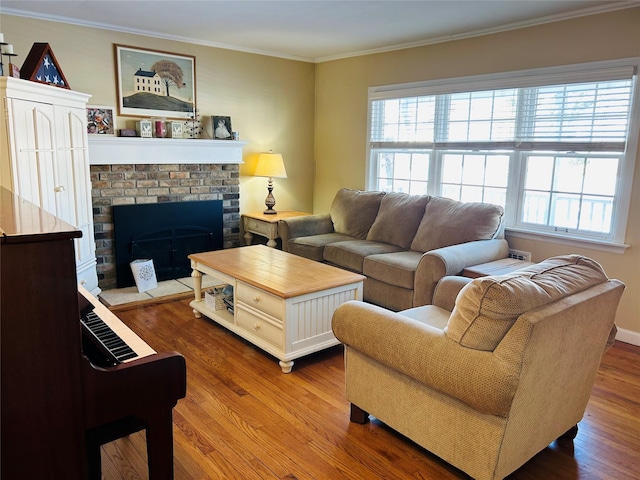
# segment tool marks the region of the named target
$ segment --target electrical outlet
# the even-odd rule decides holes
[[[519,260],[531,262],[531,252],[521,251],[522,250],[509,249],[508,257],[511,258]]]

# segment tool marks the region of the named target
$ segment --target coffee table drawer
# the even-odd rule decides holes
[[[236,304],[236,322],[237,326],[258,337],[278,348],[283,348],[283,340],[284,338],[282,325],[278,325],[275,320],[272,322],[265,318],[262,318],[254,314],[241,304]]]
[[[270,294],[259,289],[241,282],[238,282],[236,286],[236,290],[235,294],[236,300],[244,303],[262,312],[269,314],[279,320],[284,319],[284,304],[283,300],[276,296]]]

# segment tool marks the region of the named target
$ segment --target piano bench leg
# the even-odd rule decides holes
[[[149,473],[149,480],[172,480],[174,472],[173,457],[173,432],[172,409],[171,408],[154,412],[145,416],[147,426],[146,430],[148,463]]]
[[[101,480],[101,444],[87,440],[88,473],[88,480]]]
[[[141,420],[131,417],[102,426],[87,430],[85,435],[86,440],[88,467],[88,476],[89,480],[101,480],[101,446],[115,440],[139,431],[145,428],[145,424]]]

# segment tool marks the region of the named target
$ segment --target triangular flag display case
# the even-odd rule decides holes
[[[63,88],[70,89],[66,79],[48,43],[34,43],[21,68],[20,75],[22,79],[45,84],[49,84]]]

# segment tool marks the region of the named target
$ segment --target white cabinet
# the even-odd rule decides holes
[[[78,282],[95,295],[99,293],[96,264],[91,198],[91,187],[86,126],[86,103],[90,95],[9,77],[0,77],[0,90],[3,99],[2,110],[2,124],[0,128],[0,184],[82,231],[82,237],[75,240],[75,248]]]

